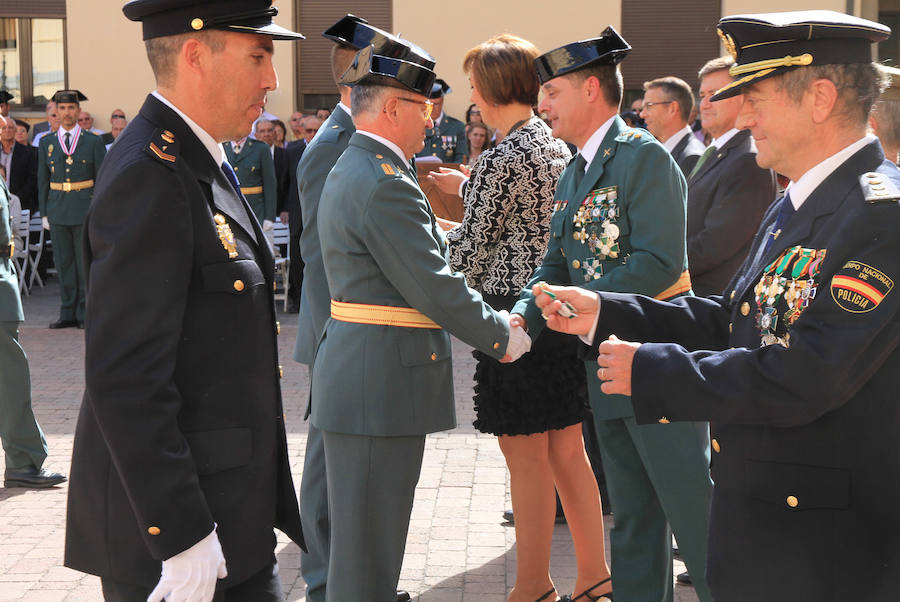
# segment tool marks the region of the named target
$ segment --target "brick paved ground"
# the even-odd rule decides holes
[[[423,602],[503,601],[515,578],[515,540],[513,528],[501,521],[501,511],[509,506],[508,475],[495,438],[472,429],[471,377],[474,361],[465,345],[454,341],[455,382],[459,428],[427,438],[423,468],[416,495],[400,586]],[[99,579],[62,567],[66,486],[50,490],[0,489],[0,602],[12,600],[31,601],[100,601]],[[52,283],[25,300],[27,320],[21,331],[21,341],[30,358],[34,408],[50,444],[47,469],[68,473],[74,429],[83,388],[83,331],[71,329],[52,331],[45,327],[56,318],[58,303],[57,289]],[[308,387],[307,370],[290,359],[296,331],[296,316],[283,316],[280,350],[286,374],[283,383],[291,461],[296,484],[300,482],[307,427],[302,418]],[[554,536],[552,574],[560,592],[571,591],[575,575],[573,550],[566,526],[557,526]],[[305,600],[304,585],[299,573],[299,549],[280,535],[277,551],[283,584],[289,601]],[[696,602],[692,588],[676,585],[676,602]],[[122,336],[128,336],[128,325],[123,325]],[[676,574],[684,567],[676,560]]]

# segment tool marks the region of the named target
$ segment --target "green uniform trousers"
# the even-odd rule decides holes
[[[616,602],[673,602],[673,591],[671,539],[673,530],[689,573],[700,576],[705,572],[707,544],[706,538],[711,494],[711,481],[705,468],[709,465],[709,435],[707,423],[690,423],[637,425],[634,416],[608,420],[595,420],[608,491],[614,512],[614,527],[610,533],[610,543],[613,550],[611,568]],[[712,601],[712,596],[704,581],[694,579],[700,601]],[[658,555],[648,555],[647,550],[658,550]],[[686,466],[696,466],[698,470],[686,470]]]
[[[325,447],[329,512],[331,519],[330,555],[326,598],[327,602],[344,602],[362,600],[369,602],[394,602],[401,569],[415,490],[421,468],[425,439],[424,435],[404,436],[377,436],[355,435],[322,431]]]
[[[306,597],[309,602],[324,602],[326,594],[326,581],[328,574],[328,563],[330,548],[330,527],[326,473],[326,463],[322,432],[308,420],[307,442],[300,491],[301,521],[308,551],[301,551],[301,571],[307,586]]]
[[[32,407],[29,365],[26,355],[18,340],[19,322],[0,321],[0,437],[5,454],[6,468],[12,470],[26,468],[30,466],[40,469],[47,457],[48,449],[44,435],[35,418]]]
[[[61,298],[60,319],[83,321],[85,313],[85,283],[83,263],[82,238],[83,225],[58,225],[51,223],[50,230],[54,261],[60,282],[60,294]]]

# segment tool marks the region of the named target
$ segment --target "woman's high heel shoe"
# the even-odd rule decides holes
[[[612,592],[607,593],[596,596],[591,595],[590,592],[602,585],[610,581],[612,577],[609,577],[597,583],[574,597],[568,598],[571,602],[574,602],[583,598],[592,602],[614,602],[613,596]]]

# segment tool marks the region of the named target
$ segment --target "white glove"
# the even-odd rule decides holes
[[[506,354],[510,357],[510,361],[514,362],[530,350],[532,342],[530,336],[526,333],[524,329],[519,326],[509,327],[509,339],[507,345]],[[510,316],[507,310],[497,312],[509,323]]]
[[[50,224],[49,219],[45,216],[41,218],[42,228],[49,231],[50,229]]]
[[[265,232],[269,231],[273,229],[274,225],[273,221],[267,220],[263,220],[262,229]]]
[[[148,598],[146,602],[160,602],[164,599],[168,602],[209,602],[213,599],[217,580],[227,577],[226,562],[215,529],[209,535],[188,549],[162,562],[161,579]]]

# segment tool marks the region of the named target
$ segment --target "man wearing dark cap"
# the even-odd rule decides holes
[[[352,86],[351,105],[356,131],[325,181],[319,208],[318,231],[331,300],[330,314],[315,357],[311,396],[313,425],[323,433],[331,531],[326,600],[330,602],[395,599],[416,484],[419,476],[426,434],[455,427],[450,333],[494,358],[518,359],[531,345],[521,328],[509,328],[507,314],[495,312],[446,265],[444,239],[409,161],[423,145],[426,128],[431,127],[429,94],[435,73],[423,65],[374,53],[371,45],[361,51],[339,83]]]
[[[60,283],[61,306],[58,319],[48,326],[52,329],[74,327],[83,328],[85,317],[85,282],[82,247],[82,229],[93,195],[95,181],[105,154],[105,147],[98,136],[81,128],[77,122],[81,101],[88,100],[79,90],[60,90],[53,97],[60,123],[58,130],[41,138],[38,150],[37,186],[39,207],[44,228],[49,230],[52,243],[53,257]]]
[[[15,97],[6,90],[0,90],[0,116],[1,116],[7,119],[9,118],[9,102]]]
[[[288,460],[280,389],[273,293],[274,260],[259,223],[253,217],[220,143],[246,136],[278,80],[272,64],[273,40],[303,38],[272,23],[271,0],[210,1],[136,0],[123,6],[127,18],[142,22],[147,52],[158,86],[109,151],[85,226],[85,261],[88,285],[85,374],[86,391],[75,434],[66,531],[66,566],[100,576],[106,600],[271,602],[284,600],[274,553],[276,527],[303,546],[298,507]]]
[[[319,204],[326,177],[348,145],[356,129],[351,118],[351,88],[338,82],[350,66],[359,49],[372,45],[375,53],[404,59],[431,69],[435,62],[427,52],[411,43],[373,26],[360,17],[348,13],[324,32],[323,37],[334,42],[332,50],[332,72],[342,97],[321,128],[321,132],[304,151],[297,170],[297,185],[290,193],[298,197],[303,221],[300,237],[300,252],[304,262],[297,337],[293,359],[312,368],[317,345],[330,313],[330,297],[319,237],[318,218]],[[321,431],[310,422],[301,486],[300,503],[308,552],[301,555],[301,572],[307,584],[307,598],[314,602],[325,601],[328,568],[330,525],[326,484],[325,453]],[[409,593],[398,591],[397,600],[409,600]]]
[[[558,207],[552,219],[549,246],[532,282],[566,283],[592,290],[636,292],[665,300],[690,292],[685,243],[686,186],[683,174],[667,150],[646,131],[627,127],[618,115],[623,91],[618,65],[632,48],[611,26],[597,38],[573,43],[540,56],[535,62],[545,96],[539,109],[548,115],[554,135],[578,147],[579,153],[560,178],[555,197]],[[612,583],[601,583],[583,593],[595,597],[613,590],[617,600],[672,602],[673,590],[671,538],[673,530],[701,600],[712,600],[704,578],[710,481],[708,427],[704,422],[675,425],[637,425],[628,397],[605,395],[596,379],[588,379],[589,395],[616,525],[610,534]],[[545,324],[528,287],[512,311],[515,324],[525,318],[531,338],[537,337]]]
[[[631,295],[550,288],[575,306],[580,318],[564,323],[553,315],[557,305],[544,294],[537,299],[551,327],[592,336],[599,352],[598,375],[606,392],[629,394],[639,423],[711,420],[714,488],[711,509],[708,579],[717,601],[895,600],[900,589],[900,411],[896,393],[900,385],[900,296],[892,290],[900,275],[900,170],[885,158],[877,139],[866,135],[866,120],[886,81],[872,57],[872,43],[886,40],[891,31],[883,25],[828,10],[724,17],[718,28],[737,64],[730,70],[736,81],[719,90],[712,100],[744,94],[737,126],[749,130],[756,141],[758,164],[789,177],[792,183],[765,216],[747,258],[722,297],[684,297],[668,303]]]
[[[440,161],[446,163],[459,163],[463,162],[468,150],[465,126],[461,121],[445,114],[443,110],[445,95],[453,91],[443,79],[436,79],[428,96],[433,104],[433,117],[434,126],[427,131],[424,148],[415,155],[419,157],[435,157]]]

